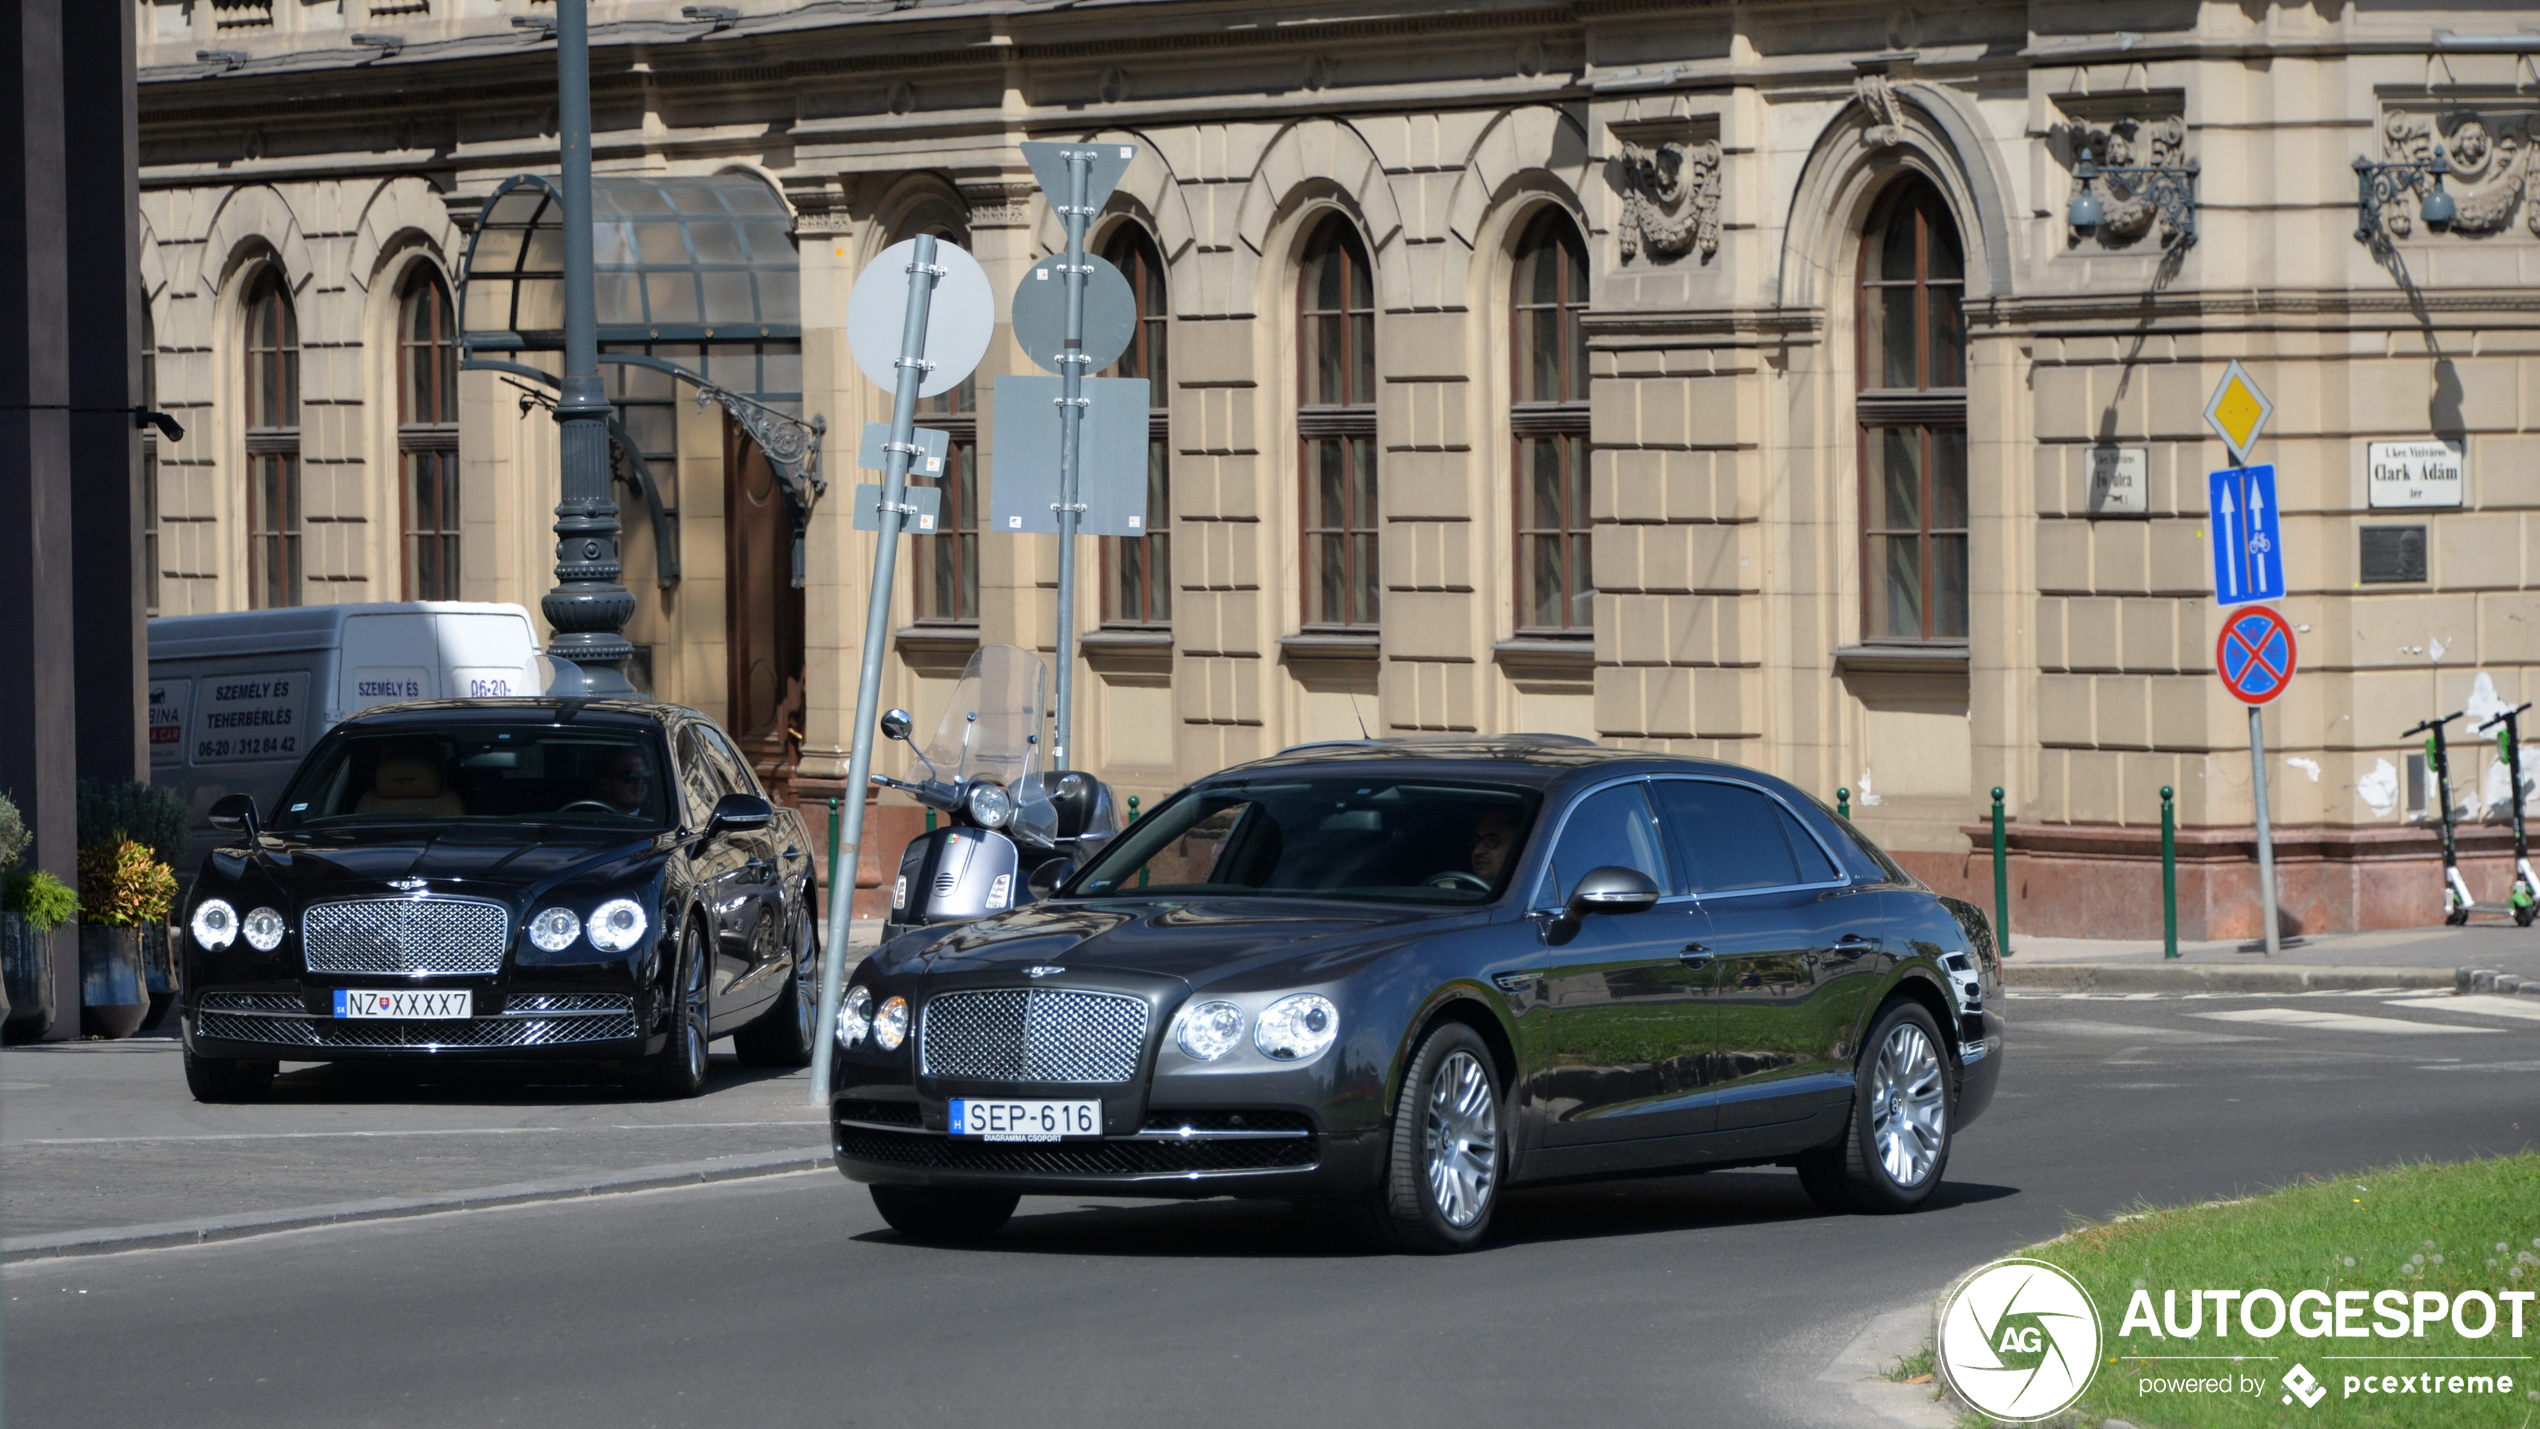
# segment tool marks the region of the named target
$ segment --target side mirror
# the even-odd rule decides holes
[[[767,800],[755,795],[740,793],[730,793],[722,796],[712,811],[708,826],[708,833],[727,830],[756,830],[766,828],[772,820],[773,808]]]
[[[1052,896],[1056,888],[1074,875],[1078,865],[1073,858],[1053,858],[1038,864],[1027,877],[1026,883],[1035,900],[1047,899]]]
[[[903,709],[893,708],[883,713],[878,723],[880,732],[888,739],[905,742],[909,739],[913,728],[912,716]]]
[[[213,827],[224,831],[243,833],[250,842],[257,838],[259,831],[258,817],[253,797],[243,791],[223,796],[212,805],[207,818]]]
[[[1573,929],[1589,914],[1643,913],[1654,906],[1661,895],[1654,882],[1639,870],[1621,866],[1602,866],[1591,870],[1579,879],[1557,922]]]

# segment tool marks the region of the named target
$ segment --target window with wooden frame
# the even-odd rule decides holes
[[[1137,321],[1129,348],[1106,375],[1149,381],[1146,536],[1103,538],[1103,622],[1123,626],[1169,626],[1172,614],[1171,530],[1167,279],[1161,255],[1152,239],[1135,223],[1125,223],[1103,248],[1103,256],[1128,279],[1136,305]]]
[[[460,596],[461,527],[457,395],[457,343],[448,288],[430,267],[418,264],[402,295],[399,322],[399,464],[405,535],[405,598],[412,600],[458,600]]]
[[[916,537],[917,619],[922,622],[977,622],[980,609],[979,561],[981,525],[978,446],[977,382],[974,374],[951,390],[919,402],[919,424],[947,432],[949,439],[943,473],[931,483],[942,489],[940,512],[936,535]]]
[[[144,425],[141,442],[142,558],[146,613],[156,617],[161,605],[160,476],[159,435],[156,426]],[[146,294],[140,299],[142,335],[140,351],[141,388],[140,401],[144,411],[157,411],[155,323]]]
[[[301,603],[302,567],[299,354],[294,306],[280,270],[267,266],[252,278],[243,307],[245,334],[246,451],[248,474],[248,542],[249,604],[251,608],[295,606]]]
[[[1589,415],[1587,353],[1582,321],[1589,303],[1585,240],[1567,213],[1548,205],[1527,225],[1517,247],[1512,295],[1510,339],[1514,362],[1511,419],[1515,494],[1517,629],[1527,634],[1586,635],[1592,631],[1593,590],[1590,557]]]
[[[1305,622],[1309,628],[1373,628],[1378,624],[1381,602],[1374,295],[1366,248],[1348,220],[1336,214],[1326,218],[1303,249],[1298,277],[1299,433]]]
[[[1862,640],[1871,643],[1964,644],[1969,632],[1968,480],[1964,263],[1957,230],[1937,187],[1917,176],[1901,183],[1876,207],[1863,237],[1858,279],[1859,461],[1861,476]]]

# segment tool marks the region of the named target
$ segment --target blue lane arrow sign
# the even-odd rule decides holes
[[[2209,474],[2209,507],[2217,602],[2227,605],[2282,599],[2285,586],[2274,466],[2270,465],[2217,470]]]

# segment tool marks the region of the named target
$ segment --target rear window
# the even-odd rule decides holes
[[[409,729],[347,731],[330,737],[287,789],[270,823],[278,829],[421,822],[528,822],[652,829],[669,825],[669,791],[658,740],[642,730],[523,725],[473,725],[440,731]]]

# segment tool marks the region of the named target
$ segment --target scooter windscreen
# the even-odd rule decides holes
[[[992,644],[979,647],[969,660],[932,739],[912,759],[906,777],[909,782],[933,785],[948,805],[960,806],[972,821],[1045,846],[1056,837],[1058,817],[1038,776],[1047,761],[1046,670],[1036,654],[1017,646]]]

